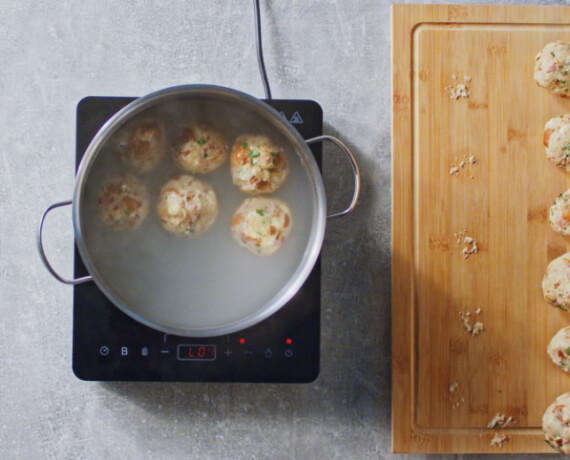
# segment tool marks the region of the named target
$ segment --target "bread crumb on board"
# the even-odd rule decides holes
[[[464,397],[459,394],[458,392],[459,384],[456,382],[454,382],[449,385],[448,389],[448,393],[447,397],[451,403],[451,408],[454,410],[461,406],[465,401]]]
[[[450,166],[449,175],[460,174],[464,169],[465,171],[469,170],[469,167],[478,163],[478,159],[473,155],[465,155],[461,158],[457,158]],[[472,175],[469,175],[470,179],[474,179]]]
[[[497,413],[491,420],[487,425],[487,428],[491,429],[498,428],[504,428],[510,425],[515,423],[514,417],[510,416],[508,417],[504,414]]]
[[[497,431],[500,429],[516,423],[515,419],[511,416],[507,416],[503,413],[498,413],[487,423],[487,428],[495,430],[494,435],[489,444],[491,446],[502,448],[504,444],[510,440],[511,436]]]
[[[479,307],[473,312],[473,316],[470,311],[458,311],[459,316],[464,330],[474,337],[478,335],[485,330],[484,324],[482,322],[474,320],[474,316],[480,315],[482,311]]]
[[[479,247],[476,240],[467,234],[466,230],[462,230],[459,232],[453,234],[456,239],[456,243],[460,245],[463,244],[464,246],[462,250],[462,255],[464,259],[470,258],[470,256],[479,252]]]
[[[501,433],[496,432],[489,444],[491,446],[495,446],[500,448],[504,447],[502,446],[511,439],[511,436]]]
[[[458,77],[452,73],[451,78],[454,82],[443,89],[450,95],[450,99],[457,100],[461,98],[467,98],[471,95],[469,91],[470,87],[469,83],[471,82],[472,78],[469,76],[464,76],[462,83],[454,84]]]

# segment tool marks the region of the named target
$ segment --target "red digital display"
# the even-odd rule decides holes
[[[209,344],[182,344],[178,346],[178,351],[177,356],[179,360],[196,361],[214,361],[216,358],[216,346]]]

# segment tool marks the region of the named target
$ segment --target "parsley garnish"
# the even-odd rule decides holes
[[[562,80],[558,79],[556,81],[561,84],[566,84],[566,80]]]
[[[567,75],[568,73],[568,71],[566,70],[562,70],[561,73],[563,75]]]
[[[554,52],[550,52],[550,54],[554,57],[555,57],[555,53]]]
[[[264,216],[264,212],[263,209],[257,209],[256,212],[258,214],[261,216]]]
[[[248,144],[247,142],[243,142],[242,145],[242,146],[244,149],[248,148]]]
[[[561,149],[563,150],[570,150],[570,143],[568,144]]]
[[[567,355],[570,355],[570,347],[565,350],[565,351]]]
[[[201,138],[197,140],[197,143],[201,146],[203,146],[206,142],[207,141],[203,138]]]
[[[274,158],[275,158],[279,155],[278,154],[274,152],[270,152],[270,155]]]
[[[252,150],[250,150],[247,154],[251,159],[256,158],[260,156],[260,154],[259,152],[255,152]]]

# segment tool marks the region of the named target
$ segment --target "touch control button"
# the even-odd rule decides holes
[[[293,355],[293,350],[291,349],[286,349],[284,354],[285,354],[286,359],[287,358],[291,358]]]
[[[271,358],[273,354],[271,348],[267,348],[269,349],[266,349],[265,353],[265,357],[267,358]]]
[[[108,356],[110,351],[109,347],[107,346],[101,346],[99,350],[100,355],[103,356]]]

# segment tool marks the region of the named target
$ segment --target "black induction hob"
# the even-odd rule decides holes
[[[144,326],[123,313],[110,302],[92,282],[74,286],[73,342],[73,371],[79,379],[95,381],[279,382],[284,383],[305,383],[313,381],[319,374],[320,338],[320,273],[320,258],[303,286],[292,300],[272,316],[256,325],[239,332],[213,338],[192,338],[169,335]],[[81,100],[77,107],[77,122],[76,169],[91,140],[106,120],[136,98],[116,97],[88,97]],[[322,134],[322,109],[316,102],[304,100],[268,100],[267,102],[293,124],[305,139]],[[75,278],[88,274],[76,248],[75,253]],[[321,144],[313,144],[310,149],[321,167]]]

